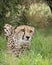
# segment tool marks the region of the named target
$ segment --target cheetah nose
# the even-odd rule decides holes
[[[28,41],[30,37],[28,36],[26,36],[26,37]]]

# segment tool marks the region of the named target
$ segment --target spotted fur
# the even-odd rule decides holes
[[[23,52],[27,50],[30,49],[31,43],[30,42],[32,37],[34,33],[34,27],[23,25],[19,26],[16,28],[8,24],[5,24],[4,28],[5,34],[5,35],[7,38],[7,45],[8,51],[9,49],[11,53],[17,56],[22,55],[20,54],[25,53]]]

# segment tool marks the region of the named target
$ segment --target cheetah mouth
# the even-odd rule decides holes
[[[28,43],[32,40],[28,39],[30,40],[24,39],[21,40],[24,42]]]
[[[28,44],[26,43],[30,43],[30,41],[24,41],[23,39],[23,43]]]

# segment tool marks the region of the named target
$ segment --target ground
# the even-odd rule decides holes
[[[34,35],[34,36],[31,43],[31,49],[25,53],[20,56],[21,57],[16,57],[12,55],[11,57],[11,55],[7,53],[6,45],[7,43],[5,42],[7,42],[4,36],[2,34],[0,37],[0,65],[52,65],[52,30],[50,29],[44,32],[39,31],[41,30],[36,30],[36,35]]]

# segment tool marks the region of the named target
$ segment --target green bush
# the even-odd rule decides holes
[[[32,3],[29,8],[30,9],[26,11],[25,15],[29,22],[31,23],[36,27],[41,27],[39,28],[43,27],[41,28],[46,27],[49,25],[49,24],[52,18],[51,10],[50,10],[49,6],[45,3]]]

